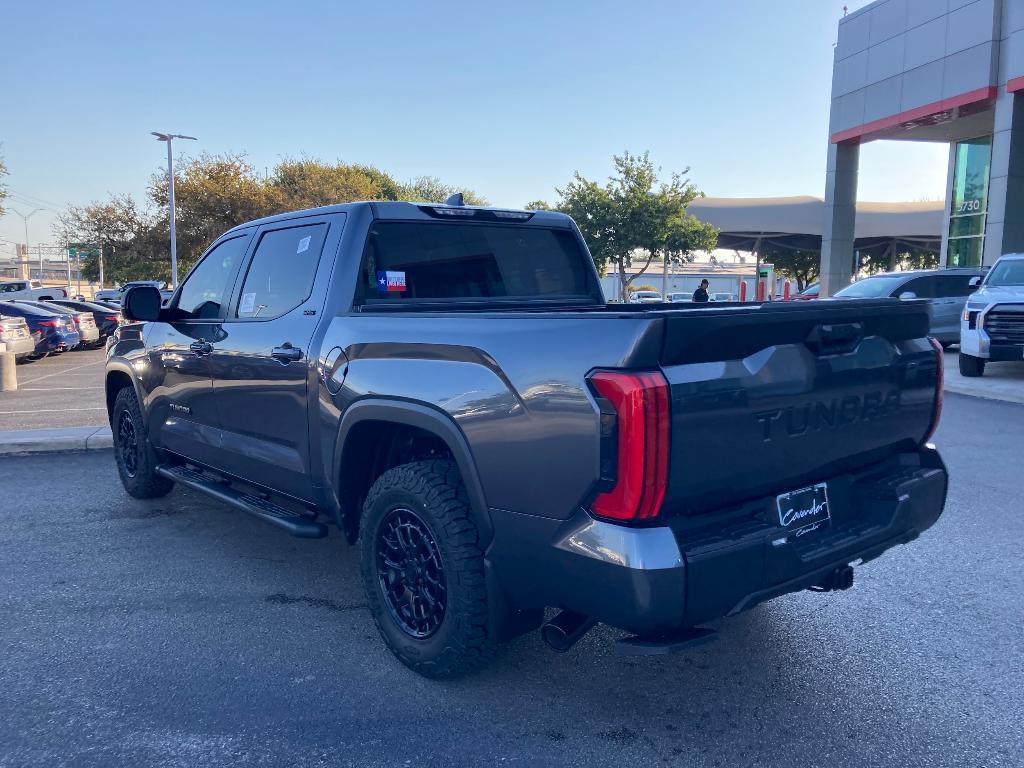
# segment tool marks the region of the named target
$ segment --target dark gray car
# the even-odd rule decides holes
[[[968,296],[977,289],[977,282],[985,273],[979,268],[952,268],[937,270],[919,270],[882,273],[862,279],[836,292],[833,298],[840,299],[893,297],[907,299],[928,299],[931,313],[930,334],[945,346],[959,342],[960,330],[960,319]]]
[[[930,438],[939,420],[941,352],[929,338],[925,301],[607,304],[591,257],[575,224],[564,214],[469,207],[453,204],[355,203],[280,215],[236,227],[215,241],[164,307],[156,287],[137,287],[125,296],[123,324],[107,344],[106,395],[119,473],[127,492],[142,499],[163,496],[176,484],[198,490],[300,537],[319,537],[336,528],[360,547],[367,604],[387,645],[404,664],[429,677],[447,677],[481,665],[499,642],[541,626],[549,645],[564,651],[598,621],[633,632],[619,644],[628,653],[670,652],[714,633],[698,625],[798,589],[839,590],[852,586],[853,566],[913,540],[939,518],[946,494],[946,472]]]

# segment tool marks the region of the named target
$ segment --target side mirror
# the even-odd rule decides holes
[[[968,284],[970,288],[975,288],[979,287],[982,281],[982,276],[975,276],[970,279]]]
[[[899,294],[899,299],[904,300],[915,299],[917,298],[917,294],[911,291],[906,291]]]
[[[151,286],[137,286],[130,289],[125,295],[122,305],[122,313],[127,321],[155,321],[159,319],[162,299],[159,290]]]

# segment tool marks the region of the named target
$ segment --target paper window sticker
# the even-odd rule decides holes
[[[298,254],[305,252],[309,248],[311,240],[311,236],[306,236],[299,241],[296,253]]]
[[[251,314],[254,310],[255,305],[256,293],[247,293],[243,294],[239,310],[240,314]]]

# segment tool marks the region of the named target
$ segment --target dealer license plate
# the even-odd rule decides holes
[[[826,483],[819,483],[812,486],[782,494],[777,497],[777,516],[779,525],[789,533],[799,536],[828,527],[830,520],[830,513]]]

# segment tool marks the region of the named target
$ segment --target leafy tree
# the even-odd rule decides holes
[[[159,244],[151,241],[152,222],[138,208],[134,200],[128,195],[113,196],[108,202],[70,208],[59,216],[55,229],[63,242],[85,242],[98,244],[102,250],[104,261],[104,276],[107,281],[122,282],[133,279],[169,279],[169,248],[166,236]],[[81,262],[82,275],[91,281],[99,281],[99,252],[91,252]]]
[[[433,202],[442,203],[451,195],[458,192],[463,192],[464,202],[468,205],[487,205],[487,200],[473,191],[446,184],[436,177],[422,176],[414,179],[401,187],[399,199],[417,202]]]
[[[527,210],[544,211],[549,211],[553,210],[550,204],[542,200],[536,200],[528,203],[523,207]]]
[[[773,264],[776,273],[795,280],[798,293],[818,278],[820,263],[820,255],[819,251],[801,250],[770,245],[764,248],[763,255],[764,261]]]
[[[269,181],[270,186],[279,196],[277,201],[284,209],[293,210],[363,200],[386,199],[378,185],[378,180],[359,167],[340,164],[330,165],[310,160],[284,160],[275,167],[274,175]]]
[[[628,152],[613,158],[616,173],[603,185],[584,177],[577,171],[567,187],[557,190],[561,198],[556,208],[570,215],[577,223],[599,270],[603,275],[610,267],[619,274],[620,300],[627,301],[631,283],[645,273],[655,259],[692,260],[694,251],[713,249],[717,243],[717,230],[686,213],[686,206],[702,193],[680,174],[674,173],[665,181],[659,181],[659,172],[647,153],[635,156]],[[626,269],[640,263],[641,269],[627,276]],[[529,204],[536,209],[548,205],[541,200]]]

